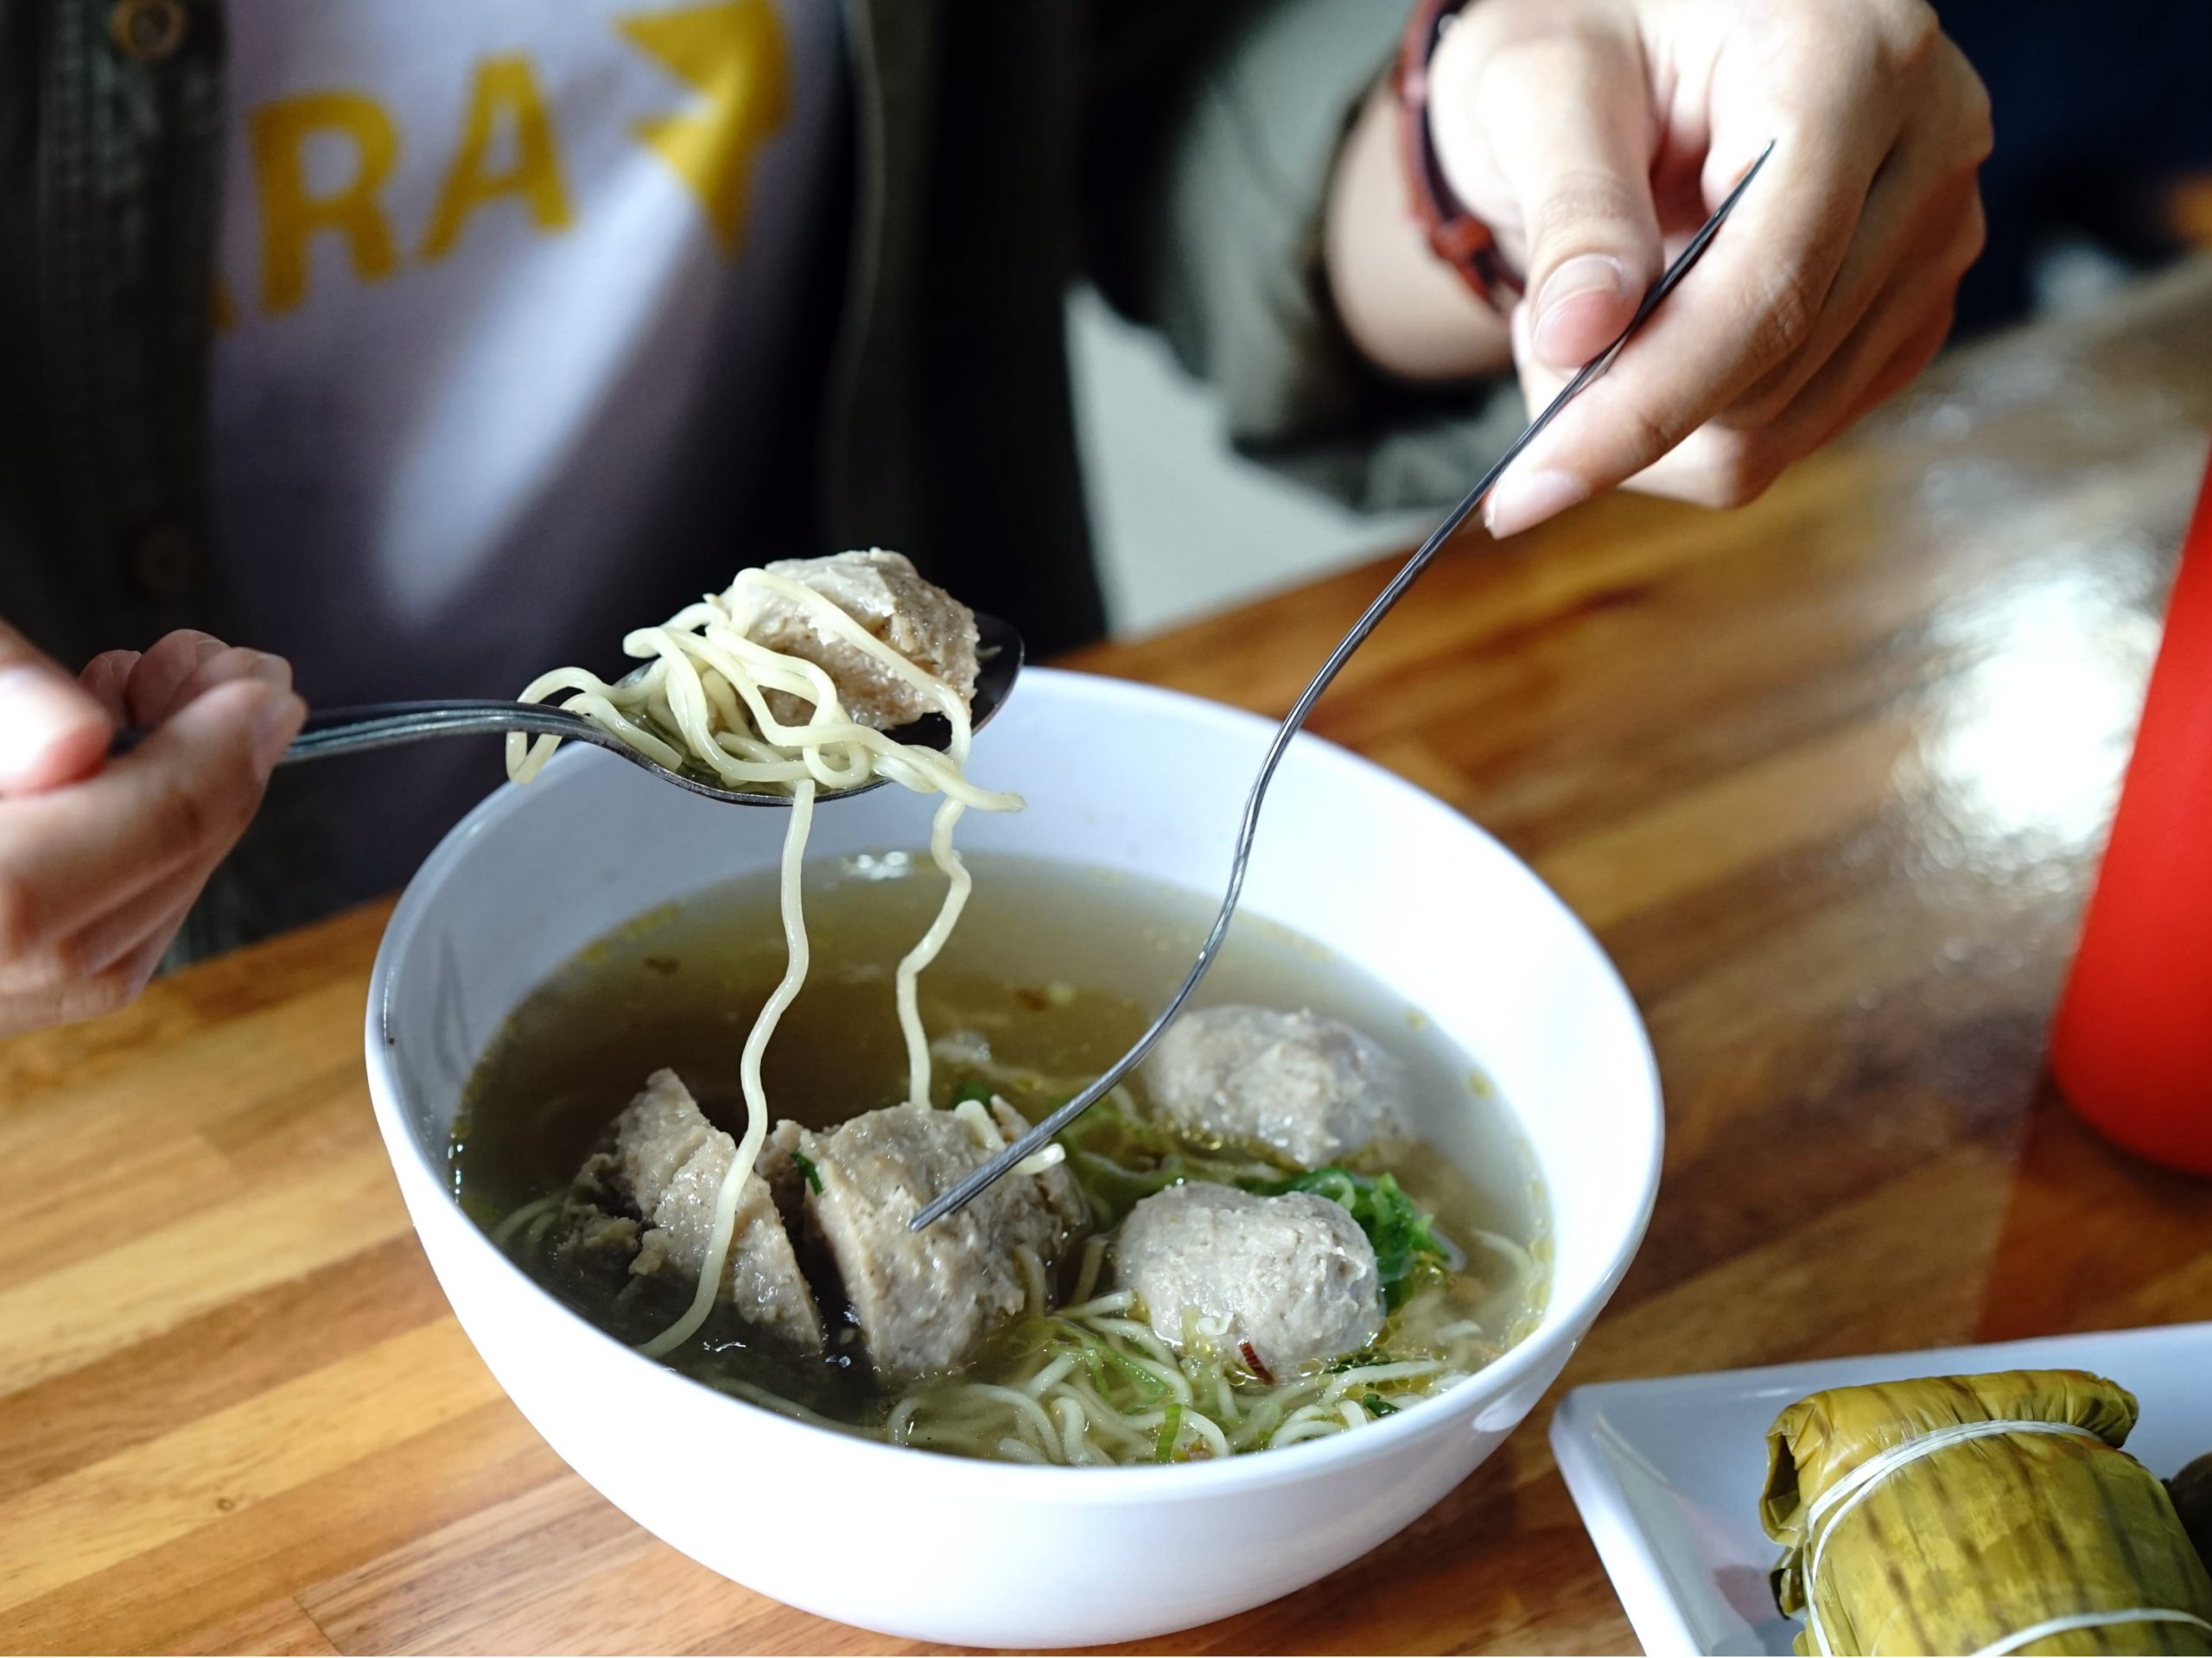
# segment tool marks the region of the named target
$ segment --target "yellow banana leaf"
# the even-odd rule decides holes
[[[2120,1449],[2138,1420],[2137,1401],[2116,1384],[2079,1371],[2041,1371],[1925,1379],[1827,1390],[1785,1409],[1768,1433],[1769,1469],[1760,1510],[1766,1534],[1787,1550],[1772,1576],[1782,1611],[1808,1616],[1796,1650],[1804,1654],[2212,1654],[2212,1585],[2161,1481]]]

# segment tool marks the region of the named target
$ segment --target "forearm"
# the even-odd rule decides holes
[[[1398,151],[1396,104],[1387,86],[1379,86],[1365,103],[1337,158],[1323,221],[1325,266],[1335,308],[1351,341],[1374,365],[1401,378],[1427,382],[1465,380],[1509,372],[1513,364],[1507,325],[1430,247],[1414,213]]]

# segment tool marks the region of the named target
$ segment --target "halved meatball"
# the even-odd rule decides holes
[[[1310,1192],[1264,1197],[1210,1183],[1186,1183],[1154,1194],[1136,1204],[1124,1222],[1113,1248],[1117,1281],[1137,1293],[1156,1336],[1179,1350],[1185,1342],[1186,1311],[1217,1328],[1225,1346],[1249,1344],[1265,1370],[1276,1377],[1363,1349],[1380,1333],[1384,1318],[1376,1256],[1369,1240],[1347,1210]]]
[[[1287,1013],[1247,1006],[1224,1006],[1185,1014],[1165,1033],[1144,1066],[1143,1077],[1153,1108],[1161,1116],[1205,1136],[1270,1147],[1303,1168],[1319,1168],[1382,1140],[1406,1135],[1407,1077],[1402,1062],[1349,1025],[1306,1011]]]
[[[584,1247],[632,1249],[629,1271],[695,1286],[705,1264],[717,1198],[736,1149],[734,1138],[709,1123],[676,1073],[664,1070],[654,1072],[611,1129],[609,1146],[586,1160],[565,1210],[572,1239]],[[820,1316],[764,1175],[766,1157],[741,1188],[734,1232],[719,1294],[747,1324],[804,1352],[818,1351],[823,1344]]]
[[[976,1107],[948,1112],[906,1103],[864,1114],[823,1134],[800,1130],[794,1149],[814,1167],[805,1198],[810,1221],[834,1263],[878,1375],[894,1383],[956,1369],[1029,1299],[1032,1272],[1048,1274],[1084,1219],[1083,1201],[1064,1166],[1009,1174],[961,1210],[915,1234],[907,1224],[923,1205],[977,1166],[1028,1126],[1009,1107],[995,1101],[988,1115]]]

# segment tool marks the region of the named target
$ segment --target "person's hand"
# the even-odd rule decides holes
[[[1908,383],[1944,340],[1959,281],[1984,241],[1976,171],[1992,147],[1988,100],[1979,79],[1920,0],[1474,0],[1449,30],[1432,65],[1431,128],[1448,181],[1526,276],[1528,298],[1514,316],[1514,353],[1534,411],[1626,325],[1647,287],[1770,140],[1775,152],[1711,248],[1622,356],[1502,480],[1487,511],[1495,533],[1510,534],[1614,484],[1717,506],[1752,499],[1786,467]]]
[[[1428,121],[1448,183],[1527,278],[1526,297],[1512,311],[1510,346],[1533,414],[1625,327],[1648,287],[1769,143],[1775,152],[1703,258],[1618,359],[1507,472],[1485,509],[1494,533],[1510,535],[1614,485],[1718,506],[1751,500],[1783,470],[1910,380],[1945,339],[1959,281],[1984,240],[1976,173],[1993,141],[1985,89],[1921,0],[1474,0],[1451,23],[1430,66]],[[1348,333],[1379,367],[1414,378],[1453,378],[1500,370],[1510,348],[1496,318],[1431,252],[1414,225],[1396,155],[1394,99],[1378,95],[1346,143],[1332,194],[1326,243],[1331,284]]]
[[[172,632],[147,651],[106,652],[73,680],[0,622],[0,1035],[91,1017],[130,1001],[148,981],[214,867],[231,848],[257,808],[270,772],[306,715],[284,660],[190,632]],[[149,735],[127,756],[106,759],[112,734],[124,724],[149,728]]]

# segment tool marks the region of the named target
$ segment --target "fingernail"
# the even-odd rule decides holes
[[[292,682],[292,671],[286,658],[264,652],[253,652],[245,670],[250,677],[289,690]]]
[[[253,734],[257,761],[264,778],[274,770],[296,734],[302,714],[302,703],[296,696],[288,695],[265,698],[254,715]]]
[[[41,667],[19,664],[0,669],[0,781],[28,778],[51,763],[54,738],[64,731],[92,724],[86,695],[54,672]]]
[[[193,665],[196,667],[220,653],[228,647],[219,639],[210,637],[200,640],[194,645]]]
[[[1590,492],[1580,479],[1561,471],[1545,469],[1525,474],[1510,471],[1490,496],[1484,506],[1484,520],[1494,537],[1503,539],[1542,522],[1585,499]]]
[[[1599,292],[1612,297],[1621,297],[1628,291],[1624,270],[1620,262],[1607,255],[1586,254],[1570,258],[1553,272],[1541,289],[1535,308],[1535,345],[1546,360],[1553,360],[1551,336],[1560,331],[1564,305],[1580,295]]]

